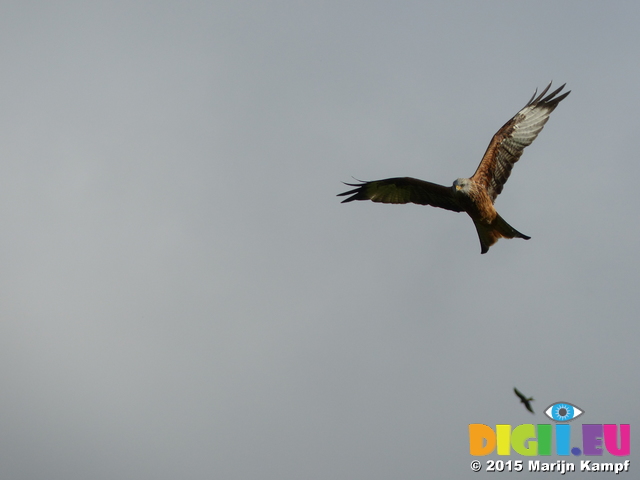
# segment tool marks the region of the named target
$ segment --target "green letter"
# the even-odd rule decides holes
[[[533,424],[522,424],[514,428],[511,435],[511,444],[514,450],[521,455],[526,456],[536,456],[538,452],[538,443],[535,439],[535,430]],[[528,447],[524,446],[528,442]]]
[[[551,454],[551,436],[552,428],[550,424],[538,424],[537,428],[538,438],[538,454],[546,456]]]

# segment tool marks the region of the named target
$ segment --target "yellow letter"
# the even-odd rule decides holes
[[[496,425],[497,443],[497,455],[510,455],[511,451],[510,445],[511,425]]]

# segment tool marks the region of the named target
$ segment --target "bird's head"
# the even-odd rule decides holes
[[[460,192],[468,195],[470,193],[471,183],[470,179],[466,178],[457,178],[453,183],[453,187],[455,192]]]

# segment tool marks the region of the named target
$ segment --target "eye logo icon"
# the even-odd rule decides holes
[[[573,420],[582,415],[585,412],[574,405],[566,402],[559,402],[549,406],[544,413],[551,419],[557,422],[568,422]]]

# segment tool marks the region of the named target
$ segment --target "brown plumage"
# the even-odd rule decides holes
[[[525,404],[526,409],[532,413],[534,413],[534,412],[531,406],[530,402],[535,400],[532,397],[528,398],[520,392],[514,386],[514,391],[516,395],[520,398],[521,403]]]
[[[545,96],[551,85],[550,83],[537,97],[537,90],[528,103],[494,135],[474,175],[469,178],[459,178],[454,182],[452,188],[408,177],[386,179],[377,181],[345,184],[358,188],[339,194],[339,196],[352,195],[342,203],[358,200],[370,200],[375,202],[400,204],[409,203],[434,206],[457,212],[466,212],[474,222],[481,244],[481,253],[485,253],[501,238],[530,238],[511,227],[497,212],[493,205],[496,198],[501,192],[505,183],[509,177],[514,164],[519,160],[525,147],[532,143],[545,125],[551,113],[570,91],[556,97],[565,85]]]

